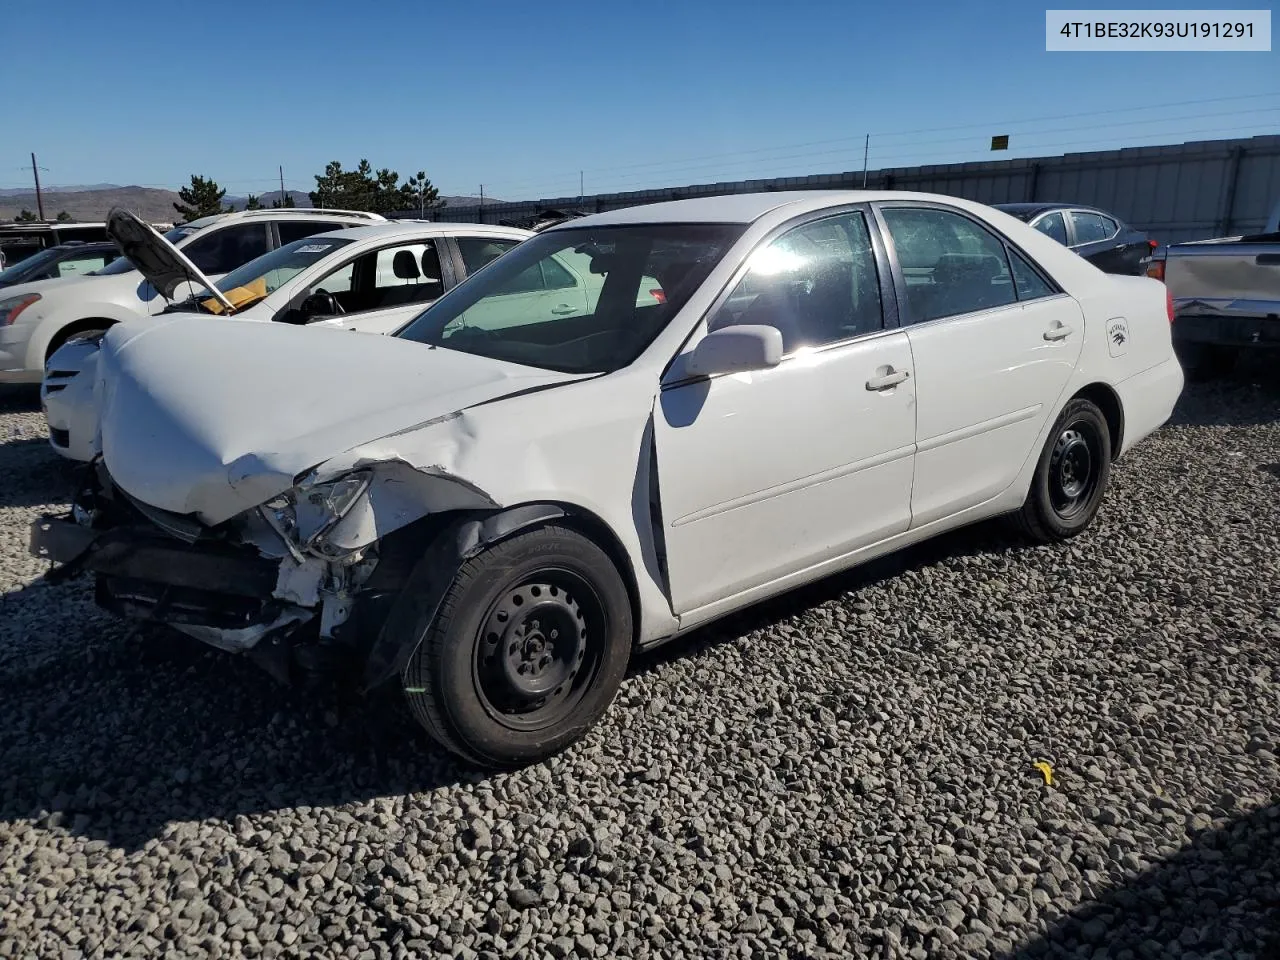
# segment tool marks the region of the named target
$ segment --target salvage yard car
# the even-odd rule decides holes
[[[469,263],[481,266],[534,234],[530,231],[493,225],[390,221],[307,235],[237,267],[215,284],[179,249],[128,211],[114,210],[108,218],[108,230],[151,287],[168,301],[180,286],[193,282],[200,292],[168,306],[149,322],[163,322],[183,313],[212,314],[241,320],[290,323],[385,334],[404,324],[466,275]],[[70,459],[88,461],[97,453],[97,420],[92,389],[101,336],[82,334],[72,338],[49,356],[40,392],[53,450]]]
[[[1229,374],[1241,352],[1267,352],[1280,356],[1280,205],[1278,201],[1261,233],[1172,244],[1166,249],[1163,273],[1174,307],[1174,343],[1189,377],[1199,380]]]
[[[1106,272],[1127,275],[1144,275],[1154,250],[1160,245],[1143,232],[1127,224],[1109,212],[1079,204],[1023,202],[994,204],[996,208],[1028,223],[1034,228],[1058,241]]]
[[[345,664],[368,692],[394,681],[428,734],[468,762],[501,769],[542,759],[580,738],[610,705],[631,656],[749,604],[963,524],[1010,514],[1035,541],[1060,541],[1083,532],[1098,512],[1114,460],[1168,420],[1184,380],[1172,350],[1166,289],[1151,278],[1108,276],[1037,230],[988,206],[924,193],[817,191],[736,195],[653,204],[584,217],[545,229],[466,280],[391,336],[325,336],[284,324],[231,323],[197,315],[138,330],[124,323],[104,338],[98,371],[102,447],[69,514],[41,516],[31,527],[31,552],[57,562],[47,577],[94,576],[99,604],[122,615],[166,623],[224,650],[245,652],[283,678]],[[595,301],[574,309],[502,299],[517,276],[546,272],[562,253],[583,260],[603,282]]]
[[[89,274],[28,282],[0,289],[0,382],[40,383],[47,358],[70,338],[98,333],[120,321],[159,313],[169,302],[141,276],[126,255]],[[386,221],[381,215],[362,211],[271,209],[213,215],[174,227],[164,235],[207,275],[215,279],[274,248],[312,234],[342,227]]]

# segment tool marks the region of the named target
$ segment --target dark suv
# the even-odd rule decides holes
[[[1104,271],[1117,274],[1143,275],[1153,250],[1159,245],[1143,232],[1131,227],[1112,214],[1095,208],[1076,204],[1056,203],[1006,203],[991,205],[1023,221],[1068,247]]]

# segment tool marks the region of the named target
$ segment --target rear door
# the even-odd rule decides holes
[[[592,311],[601,286],[584,267],[589,259],[562,252],[533,264],[507,282],[503,287],[466,312],[466,321],[469,326],[484,329],[500,325],[509,327],[525,316],[531,322],[545,320],[547,316],[570,317],[584,315]],[[459,236],[454,239],[467,276],[471,275],[518,244],[518,239],[501,237]]]
[[[1081,350],[1084,330],[1081,308],[1022,253],[976,217],[943,204],[905,202],[876,204],[878,217],[889,242],[900,303],[915,368],[916,457],[911,502],[912,527],[918,527],[979,505],[1001,493],[1011,484],[1032,451],[1046,419],[1055,415]]]

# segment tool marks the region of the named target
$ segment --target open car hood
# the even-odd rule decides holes
[[[227,321],[208,316],[189,315],[159,323],[122,323],[110,329],[101,346],[95,387],[103,460],[114,481],[129,494],[153,506],[215,524],[255,507],[293,486],[299,475],[357,446],[424,427],[474,405],[534,389],[577,380],[585,376],[546,371],[372,333],[325,334],[293,325]]]
[[[208,278],[178,249],[153,227],[129,211],[114,207],[107,216],[106,232],[144,277],[167,300],[172,300],[175,290],[181,282],[188,281],[204,286],[228,311],[234,312],[234,307]]]

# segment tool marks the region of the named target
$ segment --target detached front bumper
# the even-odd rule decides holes
[[[96,574],[96,600],[101,606],[124,617],[171,624],[221,648],[237,652],[252,648],[262,637],[277,629],[310,618],[311,612],[297,609],[272,596],[278,573],[278,563],[244,553],[207,544],[196,546],[139,527],[123,526],[97,532],[68,518],[42,517],[30,525],[30,552],[35,556],[61,564],[47,576],[56,582],[83,572]]]

